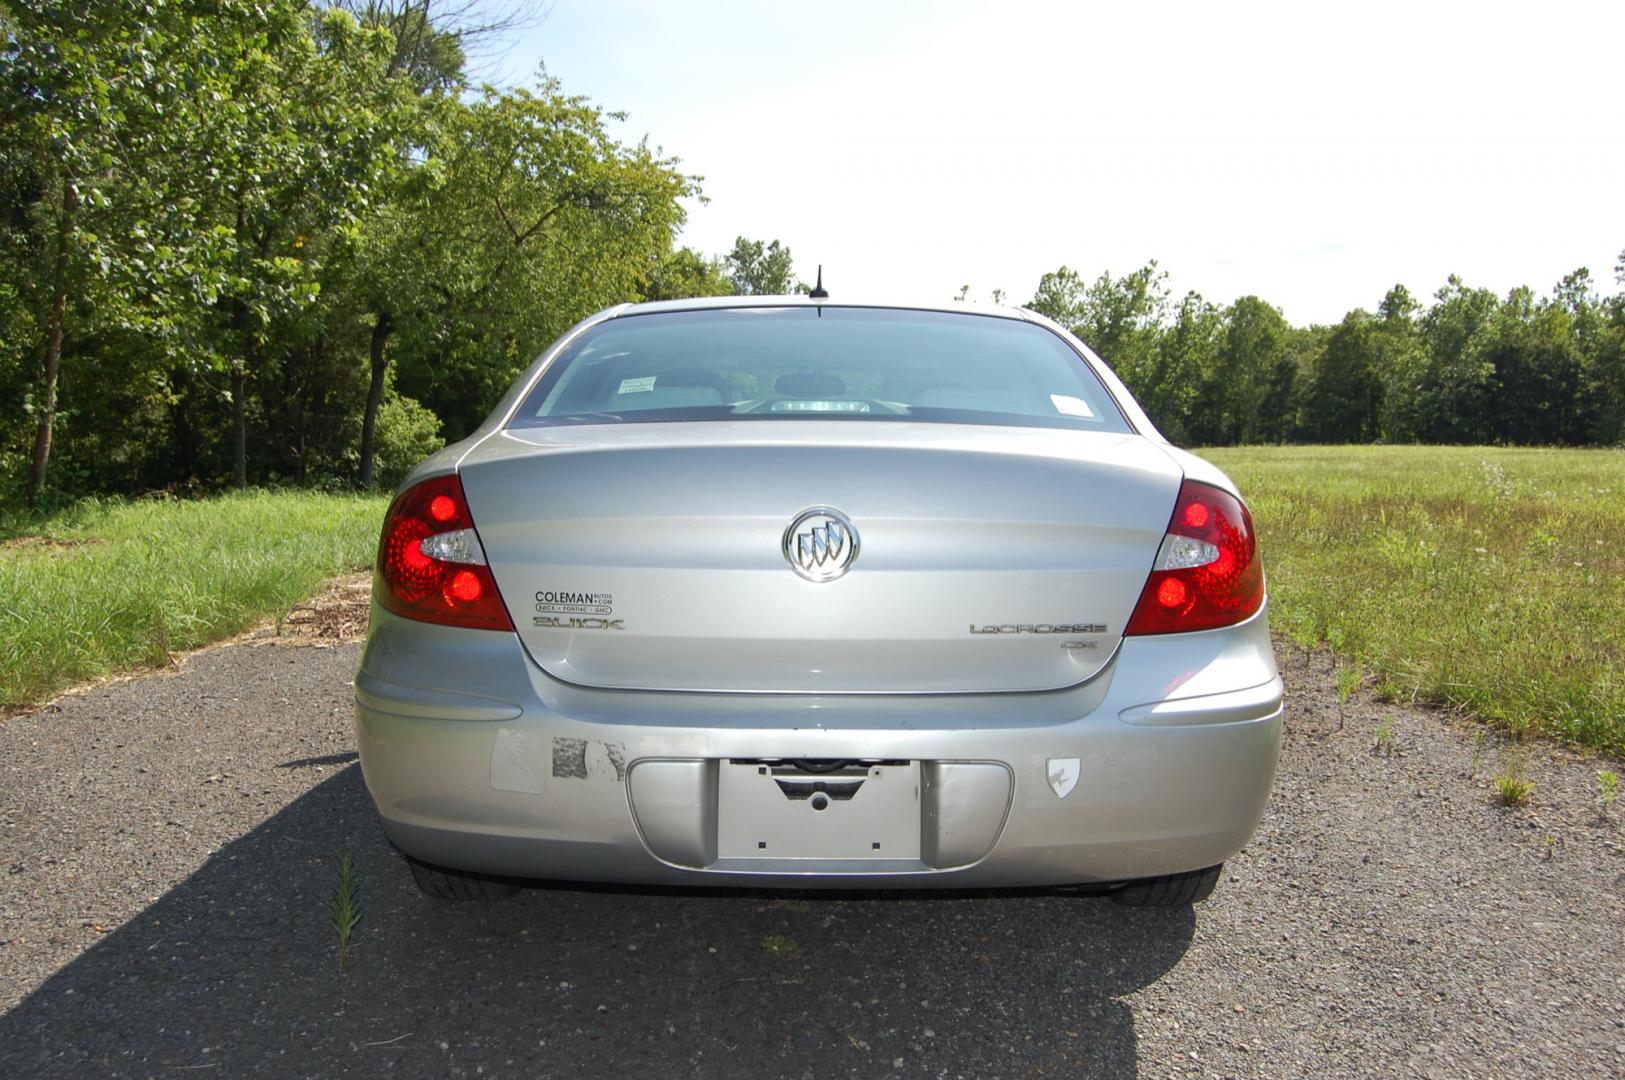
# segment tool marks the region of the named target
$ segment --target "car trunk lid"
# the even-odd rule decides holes
[[[484,442],[459,466],[479,535],[524,647],[548,674],[583,686],[627,689],[831,693],[974,693],[1056,689],[1085,681],[1101,669],[1115,651],[1165,532],[1182,474],[1166,454],[1141,436],[1009,427],[826,420],[591,425],[503,431]],[[847,572],[829,581],[807,580],[789,564],[820,537],[784,535],[799,513],[817,507],[839,510],[851,521],[858,553]]]

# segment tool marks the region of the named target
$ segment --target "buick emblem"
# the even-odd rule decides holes
[[[804,579],[815,582],[832,581],[846,574],[859,553],[859,536],[850,519],[843,513],[830,507],[817,506],[806,509],[794,518],[783,533],[782,551],[791,568]]]

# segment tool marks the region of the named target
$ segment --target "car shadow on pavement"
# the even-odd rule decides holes
[[[1097,899],[1045,894],[804,894],[542,887],[500,905],[448,905],[422,897],[382,836],[356,766],[350,765],[211,857],[199,870],[62,969],[0,1019],[0,1075],[152,1075],[199,1070],[223,1076],[373,1074],[591,1077],[651,1073],[703,1076],[1035,1075],[1132,1076],[1137,1073],[1134,1015],[1122,997],[1159,979],[1183,957],[1195,929],[1191,910],[1135,911]],[[341,973],[327,908],[341,849],[355,854],[362,914]]]

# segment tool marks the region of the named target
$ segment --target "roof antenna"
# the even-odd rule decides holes
[[[816,284],[807,296],[811,299],[825,299],[829,298],[829,294],[822,285],[822,268],[820,263],[818,268]]]

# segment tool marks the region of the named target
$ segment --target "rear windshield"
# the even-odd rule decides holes
[[[1023,321],[970,314],[836,307],[712,309],[613,318],[586,332],[555,359],[514,415],[512,427],[739,419],[794,420],[802,419],[907,420],[1127,432],[1128,425],[1086,362],[1053,332]]]

